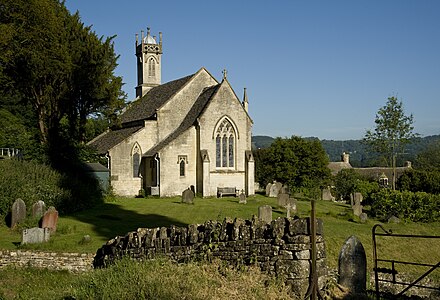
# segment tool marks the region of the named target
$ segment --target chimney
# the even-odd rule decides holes
[[[342,162],[350,164],[349,163],[349,153],[347,153],[343,152],[341,158],[342,158]]]

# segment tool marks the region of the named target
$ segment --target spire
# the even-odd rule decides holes
[[[248,112],[248,105],[249,105],[247,93],[247,89],[245,87],[244,90],[243,100],[242,104],[246,112]]]

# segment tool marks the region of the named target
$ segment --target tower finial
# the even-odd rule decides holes
[[[223,79],[226,79],[227,77],[227,70],[225,69],[224,68],[222,72],[223,74]]]
[[[243,100],[242,105],[244,108],[247,113],[248,111],[249,103],[248,101],[247,90],[245,86],[244,91]]]
[[[150,35],[150,27],[147,27],[147,36]]]

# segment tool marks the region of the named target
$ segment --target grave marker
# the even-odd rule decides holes
[[[22,199],[18,198],[13,204],[12,206],[11,217],[11,228],[14,228],[15,226],[26,218],[26,205],[24,201]]]

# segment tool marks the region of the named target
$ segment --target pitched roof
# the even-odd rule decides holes
[[[369,167],[367,168],[354,168],[355,171],[359,174],[365,177],[369,178],[373,180],[378,180],[383,173],[387,178],[391,179],[393,175],[393,169],[389,167]],[[396,178],[399,178],[404,172],[405,171],[409,169],[408,167],[396,167]]]
[[[129,123],[135,121],[144,120],[154,115],[157,109],[161,107],[176,93],[195,75],[193,74],[188,76],[163,84],[153,88],[146,93],[142,98],[133,102],[120,117],[122,123]]]
[[[94,139],[90,142],[88,144],[93,147],[97,150],[98,154],[105,154],[108,150],[112,148],[136,132],[144,126],[131,126],[133,127],[128,127],[120,129],[114,130],[109,131],[101,135]]]
[[[219,84],[213,86],[205,88],[199,96],[190,110],[178,128],[163,140],[154,146],[143,155],[146,156],[151,156],[155,154],[175,139],[181,134],[193,125],[201,114],[209,101],[213,96],[220,86]]]
[[[332,175],[336,175],[338,173],[343,169],[349,169],[353,167],[349,164],[351,163],[343,162],[331,162],[328,164],[328,168],[332,171],[331,172]]]

